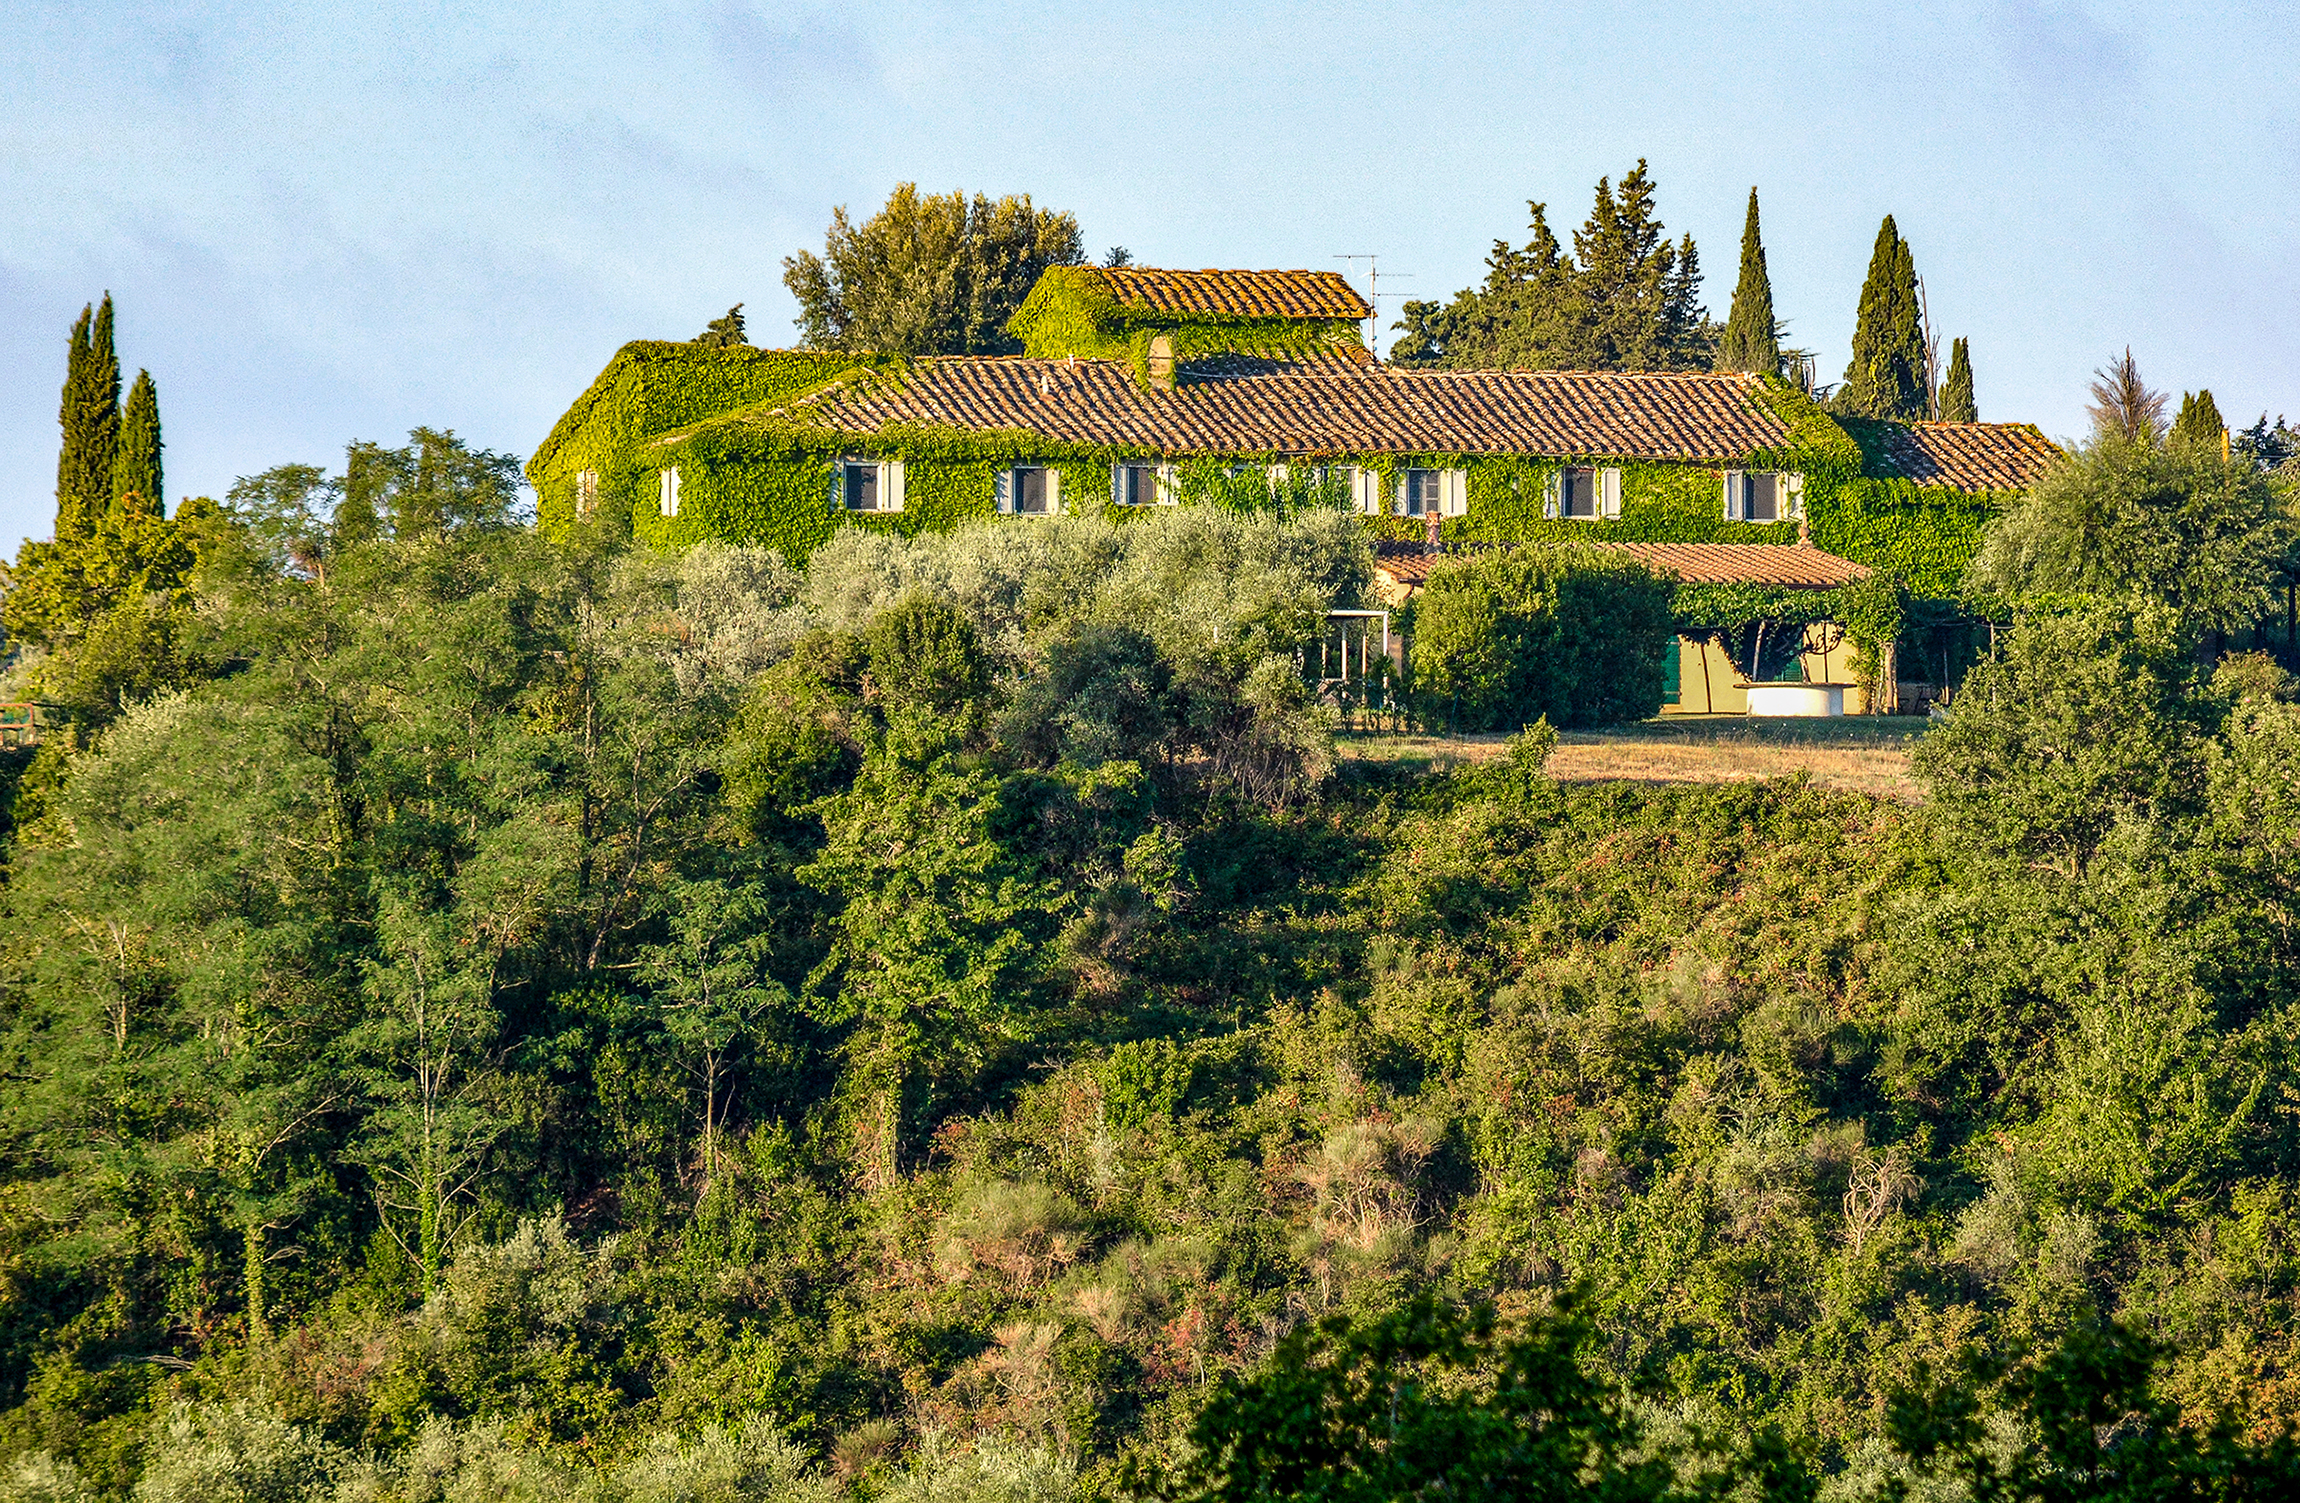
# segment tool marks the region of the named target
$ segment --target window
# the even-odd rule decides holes
[[[1754,473],[1745,476],[1744,519],[1755,522],[1771,522],[1779,519],[1778,477],[1771,473]]]
[[[1725,515],[1728,520],[1767,523],[1794,519],[1802,515],[1802,475],[1793,473],[1757,471],[1746,472],[1730,471],[1725,473]]]
[[[577,473],[575,490],[575,510],[578,518],[587,517],[597,504],[599,476],[595,470],[586,469]]]
[[[831,503],[836,508],[860,512],[900,512],[903,508],[903,465],[898,461],[883,461],[851,456],[833,466]]]
[[[1563,467],[1552,476],[1543,511],[1546,517],[1596,521],[1618,518],[1620,514],[1621,472],[1618,468]]]
[[[1457,516],[1466,513],[1467,473],[1462,470],[1408,469],[1401,472],[1400,513],[1407,516],[1423,517],[1440,515]]]
[[[1146,506],[1158,504],[1162,499],[1160,466],[1149,464],[1122,464],[1113,467],[1113,504],[1124,506]]]
[[[1024,465],[1000,472],[997,478],[998,508],[1000,512],[1024,515],[1052,515],[1060,512],[1060,473],[1048,465]]]
[[[1569,468],[1559,472],[1560,514],[1567,518],[1596,519],[1599,515],[1595,470],[1582,468]]]
[[[1381,472],[1370,467],[1347,466],[1343,467],[1354,509],[1364,514],[1378,515],[1385,511],[1385,483]]]
[[[677,518],[680,514],[680,471],[676,466],[659,472],[659,514],[666,518]]]

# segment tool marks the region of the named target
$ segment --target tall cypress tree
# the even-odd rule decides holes
[[[58,469],[56,537],[60,541],[88,538],[109,506],[118,439],[120,378],[114,343],[113,306],[108,292],[98,310],[85,309],[73,327],[67,371],[60,407],[62,438]]]
[[[1978,418],[1967,339],[1959,337],[1953,341],[1948,370],[1940,389],[1937,407],[1938,420],[1944,422],[1977,422]]]
[[[158,517],[163,514],[162,436],[155,386],[147,370],[141,370],[127,397],[121,420],[120,435],[111,486],[111,505],[124,518],[131,515]]]
[[[1739,277],[1717,356],[1717,368],[1766,375],[1778,374],[1781,363],[1779,332],[1760,233],[1758,192],[1754,186],[1750,194],[1742,244]]]
[[[1882,222],[1860,298],[1852,356],[1838,400],[1841,409],[1856,415],[1909,421],[1925,418],[1929,407],[1929,373],[1912,255],[1889,214]]]

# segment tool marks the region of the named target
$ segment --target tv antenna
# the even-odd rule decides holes
[[[1378,351],[1380,315],[1378,300],[1381,295],[1379,289],[1378,253],[1339,254],[1332,258],[1352,262],[1363,260],[1369,264],[1369,284],[1367,302],[1372,311],[1368,317],[1367,347],[1369,351]],[[1392,272],[1393,280],[1411,279],[1413,274]]]

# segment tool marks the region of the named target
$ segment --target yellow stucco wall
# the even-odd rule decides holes
[[[1679,702],[1664,706],[1661,714],[1746,714],[1748,706],[1746,688],[1724,651],[1712,641],[1694,642],[1681,637],[1675,640],[1679,658]],[[1844,708],[1849,715],[1868,711],[1866,690],[1859,686],[1852,664],[1853,644],[1840,633],[1838,642],[1829,652],[1807,651],[1799,661],[1804,682],[1847,685]],[[1808,633],[1809,646],[1818,634]]]

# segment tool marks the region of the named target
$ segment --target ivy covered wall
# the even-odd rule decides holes
[[[995,476],[1005,466],[1031,461],[1059,467],[1066,512],[1108,510],[1110,465],[1172,458],[1143,447],[1054,443],[1025,431],[890,427],[867,440],[799,426],[767,411],[834,381],[900,382],[907,366],[837,354],[636,343],[627,347],[561,422],[530,465],[545,530],[562,530],[574,521],[575,475],[588,468],[599,476],[599,509],[653,544],[674,548],[707,536],[771,547],[801,561],[842,525],[916,532],[996,515]],[[1461,541],[1795,542],[1797,522],[1749,523],[1725,518],[1720,468],[1593,455],[1553,458],[1438,453],[1330,458],[1383,472],[1392,495],[1404,467],[1455,468],[1468,473],[1467,512],[1442,522],[1443,536]],[[1807,527],[1816,546],[1897,576],[1914,597],[1953,597],[1982,525],[2010,496],[1975,495],[1886,476],[1881,455],[1800,394],[1774,387],[1762,398],[1789,429],[1781,445],[1745,456],[1742,467],[1802,473]],[[851,453],[905,461],[905,509],[895,514],[849,514],[835,505],[830,487],[833,463]],[[1550,476],[1567,463],[1614,467],[1623,475],[1620,516],[1600,521],[1543,517]],[[672,465],[681,470],[680,515],[660,516],[658,475]],[[1419,538],[1423,521],[1392,516],[1368,520],[1378,533]],[[1215,456],[1253,465],[1285,462],[1284,453]]]
[[[618,518],[654,504],[654,464],[645,462],[639,451],[650,438],[741,408],[801,396],[870,361],[838,352],[762,350],[745,346],[717,347],[669,341],[636,341],[624,346],[557,424],[529,462],[526,473],[538,496],[538,525],[548,534],[562,533],[576,521],[577,476],[587,470],[599,475],[598,508]]]
[[[1177,362],[1218,353],[1307,354],[1338,345],[1363,346],[1357,320],[1243,316],[1180,308],[1152,309],[1123,303],[1106,289],[1099,271],[1090,267],[1055,267],[1044,273],[1007,325],[1031,356],[1045,358],[1077,357],[1122,360],[1130,363],[1139,382],[1149,384],[1148,359],[1152,337],[1165,334]]]

